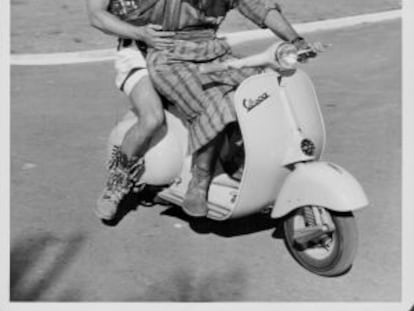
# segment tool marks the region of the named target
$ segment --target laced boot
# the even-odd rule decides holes
[[[144,170],[144,161],[142,158],[134,157],[129,160],[125,154],[121,150],[119,146],[114,146],[111,158],[108,164],[108,172],[109,170],[107,181],[104,189],[97,201],[97,205],[95,209],[95,213],[100,219],[108,221],[114,219],[117,213],[120,204],[123,198],[132,190],[136,192],[139,190],[138,181]]]

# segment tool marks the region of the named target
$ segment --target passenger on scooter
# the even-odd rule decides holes
[[[178,61],[185,67],[195,61],[223,60],[230,56],[230,47],[222,40],[215,40],[215,32],[229,10],[236,7],[245,15],[263,27],[268,27],[285,40],[292,41],[297,45],[307,46],[306,42],[300,38],[280,13],[278,3],[261,0],[219,1],[145,0],[88,0],[89,17],[92,25],[106,33],[120,37],[116,63],[117,74],[116,85],[130,97],[133,110],[141,120],[127,134],[120,148],[115,148],[109,167],[109,174],[105,189],[99,199],[95,212],[101,219],[109,220],[114,217],[123,198],[138,180],[144,168],[142,157],[147,149],[150,138],[164,122],[161,101],[148,78],[145,60],[142,55],[148,47],[154,57],[159,52],[172,50],[180,42],[194,43],[201,48],[188,48],[183,52],[193,54]],[[206,212],[205,200],[211,177],[211,170],[216,159],[215,150],[219,149],[220,135],[214,139],[218,142],[216,148],[212,142],[195,153],[193,173],[197,178],[193,178],[184,206],[187,212],[194,216],[203,216]],[[253,70],[243,70],[226,77],[219,75],[210,81],[218,85],[212,88],[220,91],[212,93],[224,97],[216,99],[216,104],[226,97],[229,105],[227,92],[233,90],[245,78],[257,72]],[[207,109],[215,114],[215,120],[223,126],[235,118],[231,104],[227,113],[217,110]],[[215,128],[206,136],[213,137],[222,130]],[[198,41],[203,40],[212,43],[210,47],[199,45]],[[218,43],[222,51],[207,51]],[[184,111],[191,125],[192,118],[188,111]],[[190,139],[193,143],[190,147],[190,152],[196,150],[194,141]],[[216,54],[209,60],[205,52]],[[170,98],[168,98],[180,108],[180,103]],[[169,30],[179,30],[178,34]],[[207,111],[199,111],[201,116]],[[158,65],[153,68],[159,71]],[[199,85],[207,85],[200,81]],[[181,81],[182,76],[176,76]],[[209,95],[207,91],[203,98]],[[223,119],[227,115],[229,120]]]
[[[116,86],[130,98],[131,110],[139,117],[139,122],[128,131],[121,146],[113,150],[113,158],[109,164],[109,170],[106,185],[97,203],[95,211],[98,217],[104,220],[111,220],[116,214],[119,205],[123,198],[131,189],[142,173],[144,168],[143,156],[147,150],[150,139],[153,135],[164,123],[164,113],[160,97],[154,89],[148,75],[144,53],[146,47],[162,50],[172,46],[173,42],[170,38],[175,34],[171,32],[161,31],[161,26],[149,24],[153,9],[159,0],[87,0],[90,24],[105,33],[120,38],[115,62],[116,74]]]
[[[225,40],[216,38],[216,31],[229,10],[236,8],[244,15],[261,27],[268,27],[283,40],[291,42],[299,47],[305,47],[309,46],[304,39],[300,37],[283,15],[277,2],[273,0],[199,0],[160,0],[155,10],[162,9],[156,16],[160,16],[159,23],[163,25],[163,30],[176,32],[173,38],[174,44],[162,50],[148,48],[147,63],[151,79],[157,91],[180,109],[187,119],[189,131],[189,152],[193,155],[192,176],[183,204],[184,211],[194,217],[207,216],[207,194],[217,159],[223,140],[223,131],[229,123],[236,121],[236,115],[231,94],[244,79],[259,72],[259,69],[235,69],[207,75],[200,74],[199,65],[205,63],[224,61],[232,58],[231,48]]]

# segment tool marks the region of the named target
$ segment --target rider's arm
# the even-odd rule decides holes
[[[238,9],[242,14],[262,28],[269,28],[273,32],[280,38],[286,41],[291,42],[300,37],[289,22],[283,15],[281,9],[276,0],[239,0],[238,5]]]
[[[280,38],[291,43],[301,37],[299,35],[292,26],[287,20],[282,13],[276,10],[270,10],[266,16],[264,23],[268,28]]]
[[[108,12],[107,9],[110,0],[87,0],[88,17],[91,25],[96,28],[107,34],[115,36],[124,38],[128,38],[141,41],[145,41],[146,37],[145,38],[144,28],[135,26],[123,21],[114,15]]]

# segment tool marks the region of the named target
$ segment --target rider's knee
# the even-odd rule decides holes
[[[145,116],[146,117],[142,120],[144,124],[143,124],[147,131],[151,133],[155,132],[160,129],[163,125],[165,121],[165,117],[163,111],[159,111],[155,110]]]
[[[150,80],[146,78],[142,78],[140,82],[134,87],[130,95],[132,102],[135,107],[139,109],[140,105],[144,104],[149,105],[153,107],[161,107],[161,101],[160,97],[154,88]]]
[[[133,107],[132,107],[135,112],[140,120],[141,127],[144,128],[146,133],[152,133],[156,131],[163,125],[165,121],[165,117],[161,99],[158,94],[153,87],[151,81],[147,78],[142,78],[140,82],[134,87],[130,95],[131,100]]]

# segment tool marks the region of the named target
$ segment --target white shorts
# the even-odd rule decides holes
[[[127,95],[129,96],[133,89],[138,83],[141,79],[148,75],[148,71],[146,67],[146,61],[141,51],[134,45],[124,48],[122,48],[117,52],[115,61],[116,77],[115,82],[117,87]]]

